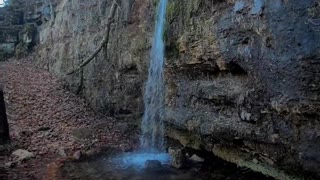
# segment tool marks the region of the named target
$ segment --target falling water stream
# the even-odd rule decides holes
[[[144,100],[145,110],[142,122],[141,130],[142,130],[141,142],[141,146],[144,151],[151,152],[155,152],[163,150],[164,138],[163,116],[164,102],[164,76],[163,72],[164,66],[164,45],[163,36],[165,21],[167,2],[167,0],[161,0],[159,5],[156,24],[155,29],[153,40],[152,48],[150,56],[150,61],[148,77],[144,95]]]
[[[144,165],[147,160],[157,160],[164,164],[169,162],[169,155],[164,152],[164,133],[163,120],[164,98],[164,76],[163,72],[164,64],[164,47],[163,36],[165,21],[167,2],[167,0],[160,0],[160,5],[159,3],[155,29],[150,56],[150,61],[148,77],[145,90],[144,97],[145,112],[142,121],[141,130],[142,132],[140,142],[140,152],[136,153],[132,153],[128,154],[122,158],[122,162],[127,165],[134,165],[140,167]]]
[[[168,154],[164,152],[164,131],[163,120],[164,98],[164,76],[163,72],[164,64],[164,45],[163,38],[165,21],[167,2],[167,0],[160,0],[157,16],[154,35],[153,37],[152,48],[150,54],[150,61],[148,77],[145,90],[144,97],[145,112],[142,121],[141,130],[142,132],[140,140],[140,149],[138,152],[128,153],[112,158],[112,163],[120,165],[123,167],[134,167],[138,168],[144,167],[146,160],[157,160],[163,164],[167,164],[170,162],[170,158]]]
[[[122,167],[134,167],[138,168],[144,167],[146,160],[157,160],[163,164],[167,164],[170,162],[170,158],[168,154],[164,152],[164,133],[163,120],[164,98],[164,76],[163,72],[164,64],[164,46],[163,37],[167,4],[167,0],[160,0],[160,4],[159,4],[153,40],[152,47],[150,55],[150,64],[148,78],[145,91],[144,98],[145,111],[143,116],[141,128],[142,132],[140,143],[141,149],[137,152],[129,153],[119,156],[112,158],[111,162],[114,164],[118,164]]]

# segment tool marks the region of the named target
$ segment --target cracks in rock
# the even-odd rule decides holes
[[[118,10],[118,5],[116,1],[117,0],[114,0],[111,8],[110,13],[107,20],[107,26],[105,32],[106,35],[105,36],[102,40],[99,45],[93,53],[81,63],[78,67],[74,69],[69,71],[67,74],[68,75],[70,75],[80,70],[81,69],[93,60],[96,56],[102,49],[108,45],[111,28],[111,24],[114,22],[114,18],[116,13],[117,8]]]
[[[188,78],[193,80],[198,79],[207,79],[216,78],[220,76],[229,75],[231,75],[235,77],[247,77],[248,75],[247,71],[242,68],[238,63],[234,62],[230,62],[225,64],[225,68],[224,69],[220,68],[217,64],[211,65],[213,64],[198,63],[200,64],[186,64],[182,65],[179,67],[168,67],[169,69],[178,75],[180,75],[188,77]]]

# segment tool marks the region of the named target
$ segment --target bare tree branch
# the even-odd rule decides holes
[[[113,23],[116,10],[118,6],[116,0],[114,0],[112,5],[110,13],[107,20],[107,25],[106,29],[105,36],[102,40],[99,45],[93,53],[86,59],[75,69],[68,72],[67,75],[69,75],[75,73],[77,71],[78,71],[85,66],[90,62],[91,62],[94,57],[98,54],[105,45],[107,45],[108,41],[109,41],[110,31],[111,24]]]
[[[308,20],[311,24],[316,26],[320,26],[320,18],[316,19],[308,19]]]

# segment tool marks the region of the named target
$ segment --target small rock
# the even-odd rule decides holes
[[[6,165],[4,166],[11,168],[12,168],[17,164],[14,162],[8,162],[4,164]]]
[[[125,144],[121,144],[120,147],[122,152],[128,152],[132,151],[132,147],[130,146]]]
[[[64,148],[62,147],[61,146],[58,150],[58,154],[63,157],[66,157],[67,156]]]
[[[128,123],[122,123],[118,125],[118,127],[120,131],[120,133],[124,134],[125,133],[128,131],[129,127]]]
[[[37,129],[39,130],[37,131],[48,131],[52,128],[48,127],[41,127]]]
[[[86,156],[92,156],[98,153],[97,149],[89,149],[89,150],[85,152]]]
[[[268,157],[262,157],[263,160],[267,163],[271,165],[274,165],[274,161]]]
[[[80,160],[81,156],[82,156],[82,152],[79,150],[80,151],[76,151],[73,155],[74,159],[79,160]]]
[[[184,150],[179,149],[175,150],[172,149],[170,147],[168,151],[172,158],[171,162],[171,166],[176,167],[174,168],[180,169],[184,167],[185,167],[186,163],[186,157],[183,151]]]
[[[87,139],[91,137],[92,135],[92,131],[90,129],[86,128],[83,128],[79,129],[74,129],[72,132],[72,134],[75,138],[80,139]]]
[[[160,161],[156,160],[147,160],[145,163],[145,168],[149,170],[154,170],[161,169],[162,167],[162,165]]]
[[[200,157],[195,154],[193,155],[189,158],[189,159],[196,162],[204,162],[204,159]]]
[[[279,138],[279,134],[273,134],[269,137],[271,137],[271,140],[274,144]]]
[[[27,160],[34,157],[34,154],[28,151],[20,149],[17,150],[12,153],[13,156],[17,157],[18,162],[19,161],[22,161]]]
[[[248,111],[243,110],[240,115],[241,119],[241,120],[246,121],[251,121],[251,113],[246,112]]]

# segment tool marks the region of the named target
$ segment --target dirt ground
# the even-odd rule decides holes
[[[86,104],[84,100],[64,89],[64,83],[48,72],[36,67],[32,64],[30,58],[23,61],[12,60],[0,63],[0,82],[4,87],[8,119],[10,126],[11,145],[3,147],[0,152],[0,179],[46,179],[48,168],[48,164],[53,162],[60,158],[64,158],[69,157],[78,158],[79,154],[89,154],[103,147],[108,146],[117,147],[124,151],[136,148],[138,143],[138,131],[129,124],[101,114],[94,111]],[[21,149],[33,153],[34,157],[28,160],[20,161],[11,153],[18,149]]]

